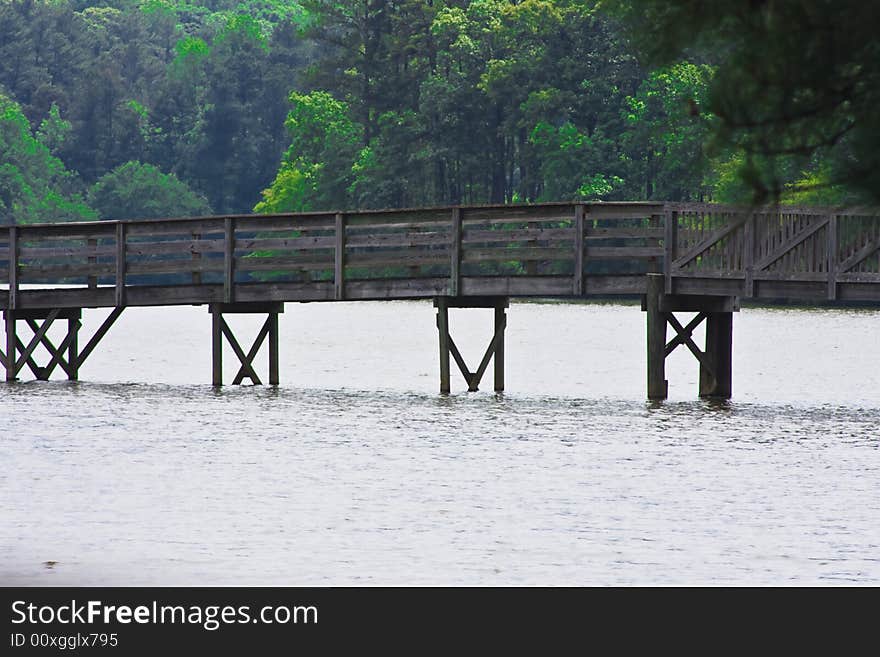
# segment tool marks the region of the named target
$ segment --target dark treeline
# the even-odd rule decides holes
[[[586,199],[732,200],[742,193],[743,155],[722,146],[706,147],[714,120],[707,110],[707,94],[715,69],[711,55],[691,56],[651,72],[639,65],[616,20],[596,9],[599,3],[570,0],[210,0],[191,5],[181,0],[0,0],[0,216],[5,223],[216,213],[411,206],[436,204]],[[789,179],[822,177],[821,164],[802,158],[790,165]]]

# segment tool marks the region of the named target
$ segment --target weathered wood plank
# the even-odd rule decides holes
[[[257,232],[262,233],[276,231],[333,231],[335,216],[334,212],[308,216],[268,215],[261,215],[236,217],[237,229],[242,232]]]
[[[426,232],[448,230],[449,228],[449,222],[448,218],[444,220],[435,220],[419,222],[404,221],[376,223],[364,223],[362,219],[360,223],[353,223],[356,218],[351,216],[348,228],[350,236],[361,235],[397,234],[403,231],[422,231]]]
[[[206,219],[176,220],[163,222],[157,221],[144,221],[126,222],[128,235],[133,242],[138,238],[168,236],[178,236],[182,239],[186,239],[194,232],[207,236],[211,234],[223,235],[225,218],[221,217]]]
[[[357,267],[362,268],[443,265],[449,264],[449,256],[442,252],[430,252],[414,253],[410,251],[395,252],[391,251],[383,251],[374,253],[354,253],[348,255],[346,261],[348,266],[353,268]]]
[[[623,295],[644,294],[646,291],[646,275],[594,275],[585,277],[585,294],[592,295]]]
[[[733,218],[729,223],[712,232],[708,237],[704,238],[673,262],[673,268],[680,269],[702,254],[719,241],[739,228],[748,219],[748,215]]]
[[[575,209],[574,234],[573,245],[574,255],[573,278],[573,287],[572,291],[575,296],[583,295],[584,287],[585,238],[585,220],[586,210],[584,205],[577,205]]]
[[[8,247],[9,251],[8,264],[8,309],[17,309],[19,281],[19,276],[18,235],[19,229],[15,226],[8,227]],[[7,356],[10,361],[10,364],[14,364],[15,355],[14,351],[10,352],[8,350]]]
[[[334,260],[334,282],[335,300],[341,300],[345,298],[346,234],[345,216],[341,213],[336,215],[335,220],[335,237]]]
[[[447,246],[450,242],[451,237],[450,233],[443,231],[419,232],[406,231],[408,232],[374,234],[348,235],[346,239],[347,248],[369,247],[398,248],[406,248],[416,246]]]
[[[588,205],[587,220],[622,219],[642,219],[647,218],[655,214],[662,214],[664,210],[664,204],[648,203],[593,203]]]
[[[612,239],[641,238],[658,240],[665,238],[665,228],[635,228],[587,227],[586,232],[586,242]]]
[[[464,247],[461,260],[466,263],[475,263],[491,261],[515,261],[538,260],[570,260],[574,259],[574,254],[570,248],[542,248],[538,247],[483,249],[475,249]]]
[[[127,253],[134,256],[153,255],[166,255],[214,253],[225,253],[225,243],[221,236],[217,240],[201,239],[184,239],[171,241],[149,242],[136,242],[128,241]]]
[[[157,260],[138,260],[128,257],[126,264],[126,274],[184,274],[210,272],[223,272],[225,267],[223,259],[204,259],[196,261],[186,258],[165,259]]]
[[[452,230],[450,252],[450,273],[449,294],[457,297],[460,293],[460,288],[462,257],[463,229],[462,224],[462,214],[461,209],[456,207],[452,209]],[[448,390],[448,370],[447,372],[447,392]],[[448,369],[448,354],[447,356],[447,371]]]
[[[115,281],[115,296],[116,306],[124,306],[126,278],[126,227],[124,223],[118,222],[116,228],[116,233],[115,258],[116,262]]]
[[[112,238],[115,233],[115,222],[90,222],[86,224],[67,224],[63,223],[34,225],[33,224],[17,225],[16,228],[19,232],[19,238],[22,243],[27,241],[36,240],[41,241],[58,239],[69,240],[79,240]]]
[[[234,285],[235,259],[234,255],[235,249],[235,226],[234,219],[227,216],[224,220],[224,281],[223,285],[224,293],[224,303],[232,303],[234,300]]]
[[[23,264],[19,266],[18,280],[21,284],[36,280],[48,280],[78,277],[94,277],[110,275],[115,273],[115,263],[84,263],[80,264]]]
[[[477,226],[510,225],[522,229],[537,229],[541,227],[551,228],[557,228],[566,227],[565,225],[571,226],[572,222],[572,214],[561,214],[550,216],[541,217],[527,216],[497,216],[482,218],[473,217],[471,211],[467,209],[463,225],[466,230],[475,230]],[[547,224],[551,224],[551,226],[544,226]]]
[[[547,222],[571,222],[574,214],[574,204],[548,205],[484,207],[477,206],[464,208],[466,217],[465,226],[480,223],[517,223],[528,222],[532,223]]]
[[[527,229],[504,229],[490,230],[468,229],[463,231],[462,242],[467,244],[480,243],[506,243],[536,241],[556,243],[572,243],[576,232],[575,228],[551,228],[535,227]]]
[[[325,271],[332,272],[334,265],[334,261],[332,257],[320,259],[304,257],[246,257],[237,259],[236,271],[243,272],[274,272],[291,273],[315,271]]]
[[[84,244],[80,245],[58,246],[47,247],[45,246],[38,247],[22,245],[19,248],[19,256],[20,260],[29,259],[74,258],[81,258],[99,256],[111,256],[115,254],[115,246],[111,245],[100,245],[102,244],[90,245]]]
[[[777,261],[783,256],[791,252],[793,248],[801,243],[819,230],[827,225],[828,217],[823,217],[818,219],[805,228],[798,231],[780,244],[770,253],[756,262],[754,265],[754,271],[762,270]]]
[[[638,259],[659,258],[665,256],[665,249],[662,247],[635,247],[631,246],[613,247],[596,247],[588,245],[586,248],[586,257],[593,260]]]
[[[243,272],[263,271],[332,270],[334,266],[334,256],[330,254],[316,254],[299,256],[243,257],[236,258],[235,270]]]
[[[839,268],[838,263],[838,220],[836,215],[831,215],[828,220],[826,234],[826,251],[825,255],[828,280],[828,300],[834,300],[837,296],[837,281]]]
[[[839,263],[838,271],[842,273],[846,273],[867,258],[872,255],[880,249],[880,240],[871,240],[848,257],[843,262]]]
[[[668,395],[668,385],[665,374],[667,314],[660,311],[660,303],[664,293],[665,281],[662,276],[648,274],[646,284],[647,289],[646,300],[647,336],[647,395],[649,399],[656,400],[666,399]]]
[[[449,281],[448,277],[440,278],[402,279],[390,279],[350,280],[347,284],[347,299],[391,299],[430,298],[447,294]]]
[[[490,296],[571,296],[571,276],[551,276],[529,277],[525,276],[479,277],[464,277],[461,282],[461,295]]]

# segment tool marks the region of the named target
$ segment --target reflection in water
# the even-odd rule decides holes
[[[430,304],[291,305],[282,330],[282,388],[212,387],[197,382],[210,376],[206,313],[193,308],[185,323],[171,311],[147,310],[109,338],[82,373],[84,382],[26,382],[0,386],[0,406],[7,428],[0,443],[0,584],[453,584],[808,583],[839,582],[880,583],[880,431],[880,402],[873,332],[878,314],[748,310],[735,318],[735,397],[730,403],[696,400],[696,365],[687,359],[673,362],[668,375],[673,398],[664,404],[644,402],[643,318],[634,307],[514,305],[509,313],[508,392],[467,394],[458,380],[451,396],[436,395],[436,348]],[[455,317],[463,348],[479,349],[486,327],[464,314]],[[175,336],[158,346],[154,335]]]

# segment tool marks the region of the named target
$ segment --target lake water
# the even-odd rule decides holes
[[[0,387],[0,585],[367,584],[880,584],[880,311],[745,309],[734,318],[734,398],[727,404],[697,399],[697,363],[682,347],[668,359],[669,402],[645,402],[645,318],[636,305],[514,303],[508,311],[506,392],[469,392],[455,370],[452,396],[439,396],[435,313],[429,302],[287,304],[281,323],[281,387],[210,387],[210,318],[205,308],[128,309],[80,371],[80,383],[25,381]],[[451,313],[453,336],[474,367],[490,337],[491,310],[456,310]],[[232,315],[230,320],[246,350],[262,319]],[[85,313],[83,344],[107,311]],[[226,348],[227,382],[234,375],[233,354]]]

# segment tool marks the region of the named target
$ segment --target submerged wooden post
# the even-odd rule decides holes
[[[222,386],[222,332],[221,327],[222,317],[220,312],[211,312],[212,322],[212,386]]]
[[[451,389],[450,380],[450,360],[449,337],[448,302],[442,297],[437,299],[436,305],[437,309],[437,324],[439,336],[440,362],[440,393],[449,393]]]
[[[504,344],[505,340],[504,335],[506,327],[506,314],[505,309],[507,305],[506,298],[503,303],[496,304],[494,311],[495,342],[494,357],[494,391],[499,392],[504,391]]]
[[[79,318],[71,316],[67,319],[68,325],[68,352],[67,356],[68,364],[68,379],[72,381],[78,380],[79,359],[78,342],[78,334],[81,323]]]
[[[731,398],[732,394],[732,312],[708,313],[706,323],[706,345],[705,352],[714,371],[710,371],[701,361],[700,367],[699,392],[701,397]]]
[[[646,304],[647,326],[647,386],[648,398],[652,400],[659,400],[666,399],[668,395],[668,383],[665,376],[666,338],[667,320],[660,306],[665,287],[665,278],[663,274],[647,274],[647,291]]]
[[[16,363],[17,359],[16,332],[16,326],[15,311],[11,310],[7,310],[4,314],[5,325],[6,343],[5,357],[6,381],[15,381],[17,372]]]
[[[275,386],[279,385],[279,315],[276,311],[275,313],[270,313],[268,318],[269,328],[268,341],[269,339],[269,384]]]

